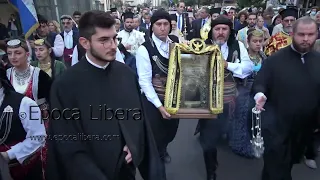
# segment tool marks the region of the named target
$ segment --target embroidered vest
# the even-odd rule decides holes
[[[3,138],[5,134],[6,128],[9,124],[7,124],[11,122],[11,127],[7,133],[9,133],[7,138],[4,142],[4,144],[9,145],[16,144],[14,143],[20,142],[25,139],[26,133],[23,127],[19,116],[23,116],[24,115],[19,112],[21,102],[24,96],[18,93],[11,91],[5,95],[5,96],[1,106],[0,107],[0,112],[2,115],[3,119],[1,119],[2,123],[0,127],[0,138]],[[9,116],[10,112],[4,112],[4,110],[9,107],[11,107],[13,111],[12,113],[12,117]]]
[[[168,68],[169,60],[161,55],[158,50],[151,37],[142,44],[147,49],[152,67],[152,83],[155,90],[158,95],[159,99],[162,101],[164,100],[165,92],[167,77],[167,72]],[[172,41],[173,42],[179,42],[178,38],[175,36],[169,35],[169,37]]]

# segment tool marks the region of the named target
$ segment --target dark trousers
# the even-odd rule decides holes
[[[218,115],[217,119],[200,119],[199,122],[200,128],[199,126],[200,138],[200,143],[202,147],[204,152],[207,152],[216,151],[216,149],[218,142],[223,134],[224,133],[225,133],[228,128],[229,120],[229,107],[228,105],[224,105],[223,113],[222,113]]]
[[[313,160],[315,160],[317,156],[315,144],[316,143],[315,140],[316,139],[314,134],[310,139],[307,139],[307,146],[305,154],[306,159]]]
[[[148,101],[146,97],[143,97],[142,99],[146,114],[146,118],[150,123],[150,125],[154,135],[155,141],[157,145],[160,156],[161,158],[166,152],[166,150],[169,143],[175,138],[179,124],[179,119],[163,119],[161,114],[159,110],[150,102]]]
[[[262,175],[262,180],[292,180],[291,172],[293,165],[300,162],[305,152],[308,143],[308,139],[312,136],[311,129],[307,130],[297,132],[299,131],[288,133],[278,132],[267,130],[263,130],[263,135],[265,144],[264,161],[264,165]]]
[[[120,171],[118,180],[135,180],[136,170],[136,169],[133,164],[133,163],[128,164],[124,163]]]

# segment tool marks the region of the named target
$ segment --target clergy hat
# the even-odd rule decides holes
[[[288,8],[281,11],[280,14],[282,18],[283,19],[287,17],[292,16],[296,18],[297,20],[298,16],[298,10],[296,8],[290,7],[292,8]]]
[[[163,10],[158,10],[154,12],[150,20],[151,24],[150,29],[150,34],[151,36],[153,32],[152,30],[153,24],[159,20],[164,19],[168,21],[170,25],[170,29],[169,33],[171,33],[172,28],[171,21],[171,17],[169,13],[167,11]]]
[[[127,12],[123,14],[124,20],[129,19],[127,18],[132,19],[133,19],[134,15],[135,14],[131,12]]]
[[[111,8],[110,11],[113,12],[117,12],[117,8]]]
[[[177,23],[177,18],[176,14],[170,14],[171,20],[172,21],[176,21]]]
[[[217,14],[221,14],[221,8],[211,8],[210,11],[210,15]]]

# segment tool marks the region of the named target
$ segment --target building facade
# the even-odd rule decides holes
[[[35,7],[37,11],[37,13],[42,15],[48,19],[49,20],[58,20],[59,22],[60,17],[65,14],[72,15],[74,11],[78,11],[83,12],[93,9],[96,9],[92,0],[34,0]]]

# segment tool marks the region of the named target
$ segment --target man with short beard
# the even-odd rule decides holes
[[[253,91],[257,109],[261,111],[262,126],[262,133],[264,141],[265,150],[264,155],[264,166],[262,174],[262,180],[292,180],[291,171],[294,164],[300,163],[306,150],[306,146],[309,142],[315,129],[320,106],[320,75],[319,71],[320,67],[320,54],[312,49],[318,35],[316,22],[309,17],[302,17],[296,21],[292,28],[293,29],[292,44],[280,50],[265,60],[260,71],[257,75],[253,87]]]
[[[271,37],[268,44],[266,45],[265,52],[266,55],[269,56],[276,52],[280,49],[290,45],[292,43],[292,39],[291,37],[293,29],[293,27],[292,29],[294,23],[298,17],[298,10],[295,8],[287,8],[289,9],[285,9],[280,12],[282,19],[283,30],[280,32],[272,36]]]
[[[165,174],[158,153],[152,132],[148,121],[146,121],[141,99],[141,93],[137,79],[133,71],[124,64],[116,61],[117,37],[114,18],[104,11],[89,11],[82,16],[79,23],[79,42],[86,52],[85,57],[76,65],[70,68],[55,81],[51,89],[51,108],[64,113],[54,113],[49,126],[50,137],[73,137],[72,140],[67,138],[55,138],[48,140],[48,155],[46,180],[86,180],[90,179],[109,180],[130,180],[135,179],[135,172],[137,167],[144,180],[164,180]]]
[[[223,100],[224,102],[223,113],[218,115],[217,119],[212,120],[202,119],[199,120],[200,141],[204,154],[205,163],[207,174],[207,180],[216,180],[216,171],[218,167],[217,150],[217,145],[218,141],[223,134],[226,133],[228,122],[232,118],[237,95],[237,86],[245,84],[243,79],[252,74],[254,64],[250,59],[247,50],[243,43],[235,39],[234,31],[232,28],[233,25],[231,20],[222,15],[211,22],[211,29],[208,35],[208,39],[206,40],[206,44],[214,44],[219,46],[221,51],[225,69],[224,82],[224,91]]]
[[[128,12],[123,15],[124,19],[124,29],[119,32],[117,38],[120,39],[120,40],[119,48],[121,52],[129,51],[132,55],[135,55],[137,49],[145,42],[144,33],[138,31],[134,29],[134,23],[133,18],[134,20],[134,15],[132,12]]]
[[[246,47],[248,47],[247,42],[247,32],[250,28],[254,28],[256,26],[257,18],[257,14],[252,12],[248,15],[247,22],[248,26],[239,30],[237,36],[237,40],[241,41],[245,46]]]

